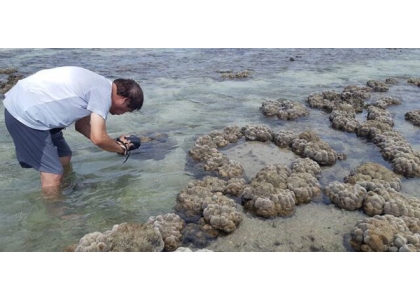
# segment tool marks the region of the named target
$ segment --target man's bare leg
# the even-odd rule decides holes
[[[42,191],[44,196],[45,197],[49,200],[59,200],[61,193],[61,183],[63,176],[62,174],[54,174],[50,173],[40,172],[41,182]]]
[[[40,172],[41,180],[41,184],[43,195],[49,200],[60,200],[61,196],[61,185],[63,180],[64,174],[57,174],[42,172]],[[68,156],[64,157],[60,157],[60,161],[64,169],[64,173],[70,172],[72,168],[71,169],[70,161],[72,156]]]

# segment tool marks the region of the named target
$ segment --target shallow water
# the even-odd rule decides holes
[[[258,111],[264,100],[287,99],[304,103],[309,93],[330,90],[340,92],[348,85],[365,85],[368,80],[383,80],[392,77],[400,81],[386,93],[373,93],[372,99],[385,95],[400,98],[403,105],[388,108],[395,121],[394,129],[400,131],[416,150],[420,150],[418,128],[405,121],[403,116],[408,110],[420,109],[419,88],[405,83],[409,77],[420,77],[420,49],[0,49],[0,68],[15,68],[25,76],[44,68],[66,65],[82,66],[110,78],[129,77],[139,81],[145,93],[145,103],[141,111],[123,116],[110,116],[107,127],[111,136],[129,133],[147,136],[153,133],[163,133],[165,138],[153,144],[145,144],[124,163],[122,157],[99,150],[71,127],[66,129],[65,136],[73,150],[72,171],[66,178],[63,201],[56,203],[47,203],[42,199],[39,189],[39,174],[33,170],[21,169],[16,161],[12,141],[5,128],[3,112],[0,116],[0,241],[0,251],[61,251],[68,245],[76,243],[85,233],[110,230],[113,225],[125,222],[145,222],[151,216],[172,212],[178,192],[197,176],[193,169],[186,167],[188,152],[198,136],[232,125],[265,124],[275,129],[314,130],[338,152],[347,153],[347,159],[323,170],[322,184],[341,179],[353,168],[362,162],[374,161],[390,167],[382,158],[377,147],[351,134],[332,130],[326,113],[311,109],[310,116],[293,121],[281,121],[275,118],[266,118]],[[420,195],[419,179],[404,179],[403,192],[416,196]],[[221,78],[222,71],[240,72],[250,70],[249,78],[230,80]],[[218,244],[217,251],[232,251]],[[0,75],[0,81],[5,81],[5,75]],[[318,205],[328,202],[324,198]],[[4,110],[0,101],[0,111]]]

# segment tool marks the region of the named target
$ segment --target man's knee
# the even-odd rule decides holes
[[[41,184],[43,188],[46,187],[50,187],[59,186],[61,183],[63,176],[62,174],[56,174],[41,172]]]
[[[63,176],[62,174],[56,174],[41,172],[41,181],[42,191],[45,198],[49,200],[59,200],[61,195],[61,187],[60,187]]]

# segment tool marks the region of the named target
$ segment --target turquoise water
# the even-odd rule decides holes
[[[124,164],[121,157],[98,149],[71,127],[65,130],[66,138],[73,151],[72,171],[66,179],[63,200],[56,203],[48,203],[42,198],[39,188],[39,174],[34,170],[21,169],[16,160],[12,141],[4,125],[4,114],[0,114],[0,236],[0,251],[61,251],[68,245],[76,243],[85,233],[110,230],[113,225],[125,222],[145,222],[151,216],[172,212],[177,195],[196,174],[186,167],[187,154],[198,136],[232,125],[264,124],[276,129],[298,128],[302,130],[313,129],[335,149],[348,155],[347,160],[323,171],[326,179],[335,176],[339,180],[362,161],[374,160],[388,166],[375,146],[357,138],[354,134],[348,134],[331,129],[327,114],[312,109],[308,118],[294,121],[283,121],[262,117],[259,108],[264,100],[287,99],[304,103],[309,93],[333,90],[339,92],[348,85],[365,85],[368,80],[384,80],[393,76],[400,82],[392,87],[386,95],[397,97],[403,101],[402,105],[389,108],[396,124],[394,129],[402,132],[416,150],[420,150],[418,128],[403,120],[407,110],[420,109],[419,88],[405,83],[409,77],[420,77],[420,49],[0,49],[0,69],[14,68],[26,76],[41,69],[66,65],[75,65],[87,68],[110,78],[129,77],[139,81],[145,93],[145,104],[140,112],[110,117],[107,126],[110,135],[115,137],[125,133],[144,135],[160,132],[167,137],[157,145],[143,147]],[[420,195],[419,179],[404,180],[404,191],[415,196]],[[222,79],[222,71],[240,72],[244,70],[250,71],[249,78],[238,80]],[[0,75],[0,82],[6,79],[5,75]],[[0,111],[4,110],[0,101]]]

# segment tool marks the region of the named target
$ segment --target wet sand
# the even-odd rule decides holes
[[[349,244],[351,230],[359,219],[367,216],[360,212],[349,212],[338,208],[331,204],[315,203],[310,203],[304,205],[298,206],[294,215],[287,218],[280,217],[272,219],[265,219],[254,217],[247,213],[244,214],[244,219],[236,230],[229,235],[221,237],[210,243],[206,248],[213,251],[234,252],[315,252],[319,251],[326,252],[342,252],[353,251]]]

